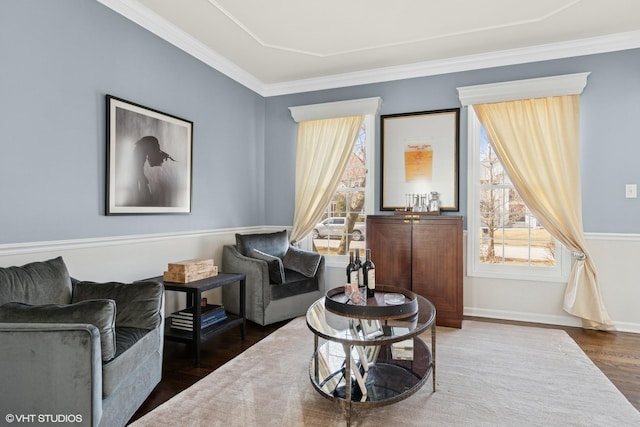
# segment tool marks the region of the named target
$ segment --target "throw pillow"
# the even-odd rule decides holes
[[[264,253],[281,258],[284,256],[289,246],[287,231],[285,230],[279,232],[271,233],[245,234],[247,235],[236,234],[236,243],[238,251],[243,255],[249,257],[253,249],[256,249]]]
[[[285,282],[285,276],[283,263],[281,259],[277,257],[267,254],[256,249],[253,249],[250,254],[251,257],[262,260],[266,261],[268,266],[269,275],[269,279],[270,283],[275,284],[281,284]]]
[[[53,304],[66,304],[71,303],[72,283],[66,266],[61,256],[47,261],[35,262],[19,266],[0,268],[0,304],[11,302],[19,302],[32,305]]]
[[[161,311],[164,288],[161,283],[150,281],[142,281],[129,284],[113,282],[106,283],[84,282],[77,283],[74,288],[72,302],[76,302],[94,299],[114,299],[117,305],[116,322],[117,327],[131,327],[151,330],[159,326],[162,319]]]
[[[309,251],[305,251],[294,246],[290,246],[283,259],[284,268],[295,271],[307,277],[311,278],[315,276],[321,260],[322,259],[322,255]]]
[[[30,305],[19,303],[8,303],[0,306],[0,322],[23,323],[68,323],[91,324],[97,327],[100,333],[102,360],[106,362],[114,357],[116,352],[115,320],[116,314],[116,304],[113,300],[105,299],[89,300],[73,304],[58,305],[54,304],[40,305]]]

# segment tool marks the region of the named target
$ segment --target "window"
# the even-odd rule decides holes
[[[568,255],[561,245],[543,228],[529,210],[513,186],[491,146],[488,136],[478,119],[472,106],[468,110],[469,132],[469,191],[468,232],[469,275],[492,277],[516,276],[521,278],[533,280],[562,280],[567,275]]]
[[[311,249],[325,255],[348,255],[350,250],[360,249],[364,254],[366,232],[365,228],[366,214],[372,212],[372,179],[368,179],[368,171],[372,170],[372,132],[373,116],[367,116],[356,138],[351,156],[338,187],[325,211],[322,219],[314,228],[311,234]]]
[[[303,121],[360,115],[364,117],[363,124],[356,138],[351,158],[342,177],[341,181],[323,215],[312,231],[300,244],[303,248],[317,251],[326,255],[327,263],[334,262],[341,265],[345,264],[344,257],[355,248],[365,248],[366,224],[366,215],[374,212],[373,201],[374,181],[371,175],[375,164],[374,150],[375,134],[375,118],[379,112],[382,104],[382,97],[374,97],[351,100],[289,107],[293,120],[299,123]]]
[[[589,72],[579,73],[462,87],[457,88],[461,104],[468,107],[468,214],[467,221],[468,265],[467,274],[471,276],[502,277],[530,280],[541,280],[564,282],[568,279],[571,260],[568,251],[558,243],[552,241],[526,208],[504,172],[501,165],[494,160],[495,154],[491,152],[488,141],[472,105],[545,97],[580,94],[586,85]],[[509,255],[515,246],[521,253],[517,256]]]

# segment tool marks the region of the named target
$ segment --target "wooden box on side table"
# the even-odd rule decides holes
[[[168,264],[168,270],[164,272],[163,277],[164,281],[178,283],[187,283],[215,276],[218,274],[218,267],[214,265],[214,259],[192,259]]]

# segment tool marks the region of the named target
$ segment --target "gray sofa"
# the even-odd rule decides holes
[[[136,282],[131,284],[80,282],[71,278],[61,257],[46,261],[32,263],[19,267],[0,268],[0,383],[3,389],[0,407],[1,414],[34,414],[34,425],[124,426],[160,381],[162,370],[164,292],[162,284],[154,282]]]
[[[273,233],[236,234],[236,244],[223,246],[222,266],[225,272],[242,273],[246,274],[246,317],[250,320],[261,325],[266,325],[304,315],[311,304],[325,294],[325,262],[324,257],[313,252],[301,250],[289,244],[286,230]],[[237,312],[239,305],[239,292],[237,287],[225,286],[223,290],[223,302],[227,310]]]

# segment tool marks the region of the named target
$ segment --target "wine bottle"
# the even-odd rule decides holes
[[[375,265],[371,259],[371,250],[367,248],[366,253],[366,259],[362,266],[364,283],[367,288],[367,298],[371,298],[375,296]]]
[[[355,249],[355,258],[354,263],[357,270],[358,278],[357,282],[359,286],[364,286],[363,272],[362,267],[362,263],[360,257],[360,251],[359,249]]]
[[[358,272],[356,268],[356,266],[354,262],[354,253],[352,250],[350,253],[350,258],[349,263],[346,268],[347,279],[347,283],[357,285]]]
[[[354,263],[357,270],[358,284],[358,292],[361,300],[361,304],[366,304],[366,286],[364,282],[363,274],[362,263],[360,259],[359,249],[355,249],[355,258]]]

